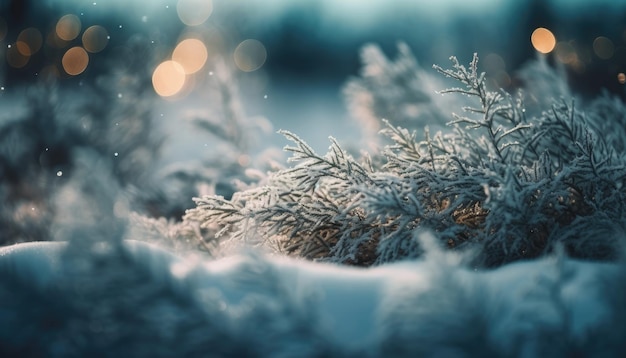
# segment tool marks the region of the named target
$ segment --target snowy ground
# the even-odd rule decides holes
[[[512,264],[493,271],[476,272],[463,266],[457,257],[432,249],[426,260],[402,262],[369,269],[358,269],[248,253],[215,260],[181,258],[153,245],[135,241],[125,241],[119,254],[98,247],[95,254],[81,253],[101,263],[95,271],[77,269],[66,243],[26,243],[0,249],[1,297],[5,305],[0,306],[0,351],[9,354],[60,356],[81,356],[97,348],[107,349],[103,356],[121,354],[171,356],[186,353],[196,356],[236,356],[241,353],[256,356],[430,356],[453,357],[476,356],[526,357],[587,356],[618,357],[624,348],[624,291],[619,283],[626,275],[621,265],[552,258]],[[125,287],[129,282],[115,279],[113,287],[106,276],[132,277],[138,272],[147,273],[136,287]],[[154,339],[148,346],[117,344],[121,342],[106,336],[125,332],[122,342],[140,342],[147,337]],[[85,309],[80,302],[102,288],[110,291],[92,299]],[[123,266],[111,258],[117,255],[128,258]],[[159,316],[137,321],[142,312],[149,316],[159,311]],[[91,328],[78,333],[74,329],[82,324]],[[119,327],[113,333],[103,327],[107,325]],[[182,337],[171,346],[171,335]],[[89,289],[88,281],[98,282]]]

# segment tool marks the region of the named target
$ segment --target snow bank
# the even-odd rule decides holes
[[[29,243],[0,248],[0,312],[0,355],[19,354],[23,356],[82,356],[96,352],[109,356],[131,355],[172,356],[446,356],[569,356],[574,355],[617,356],[626,349],[626,337],[623,325],[626,292],[620,283],[626,275],[619,264],[582,262],[558,257],[513,264],[491,271],[477,272],[456,263],[453,256],[437,253],[421,261],[409,261],[368,269],[359,269],[256,254],[243,254],[216,260],[188,260],[153,245],[137,241],[125,241],[121,251],[110,250],[110,257],[97,256],[96,263],[78,270],[64,243]]]

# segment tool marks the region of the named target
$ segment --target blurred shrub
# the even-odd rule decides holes
[[[147,178],[155,160],[158,156],[161,140],[153,129],[152,111],[155,97],[151,89],[146,57],[147,51],[142,41],[130,39],[124,52],[112,57],[110,71],[97,77],[93,84],[81,83],[78,89],[63,88],[53,80],[45,80],[34,86],[14,90],[24,91],[25,97],[13,104],[5,103],[5,108],[19,108],[24,110],[6,111],[0,123],[0,229],[0,245],[14,242],[48,240],[55,209],[51,199],[58,188],[64,185],[73,174],[75,165],[74,154],[81,150],[87,150],[111,170],[113,180],[125,188],[147,186]]]

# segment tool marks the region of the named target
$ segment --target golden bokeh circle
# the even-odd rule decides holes
[[[236,48],[234,52],[234,60],[237,67],[244,72],[251,72],[260,68],[265,62],[267,58],[267,52],[264,46],[260,41],[252,39],[247,39],[240,43]]]
[[[213,10],[212,1],[210,0],[179,0],[177,4],[177,11],[179,18],[185,25],[190,26],[196,26],[200,25],[206,21],[210,16]]]
[[[40,31],[35,28],[31,27],[25,29],[21,31],[17,38],[16,46],[22,55],[27,56],[31,56],[40,50],[43,43],[43,37]]]
[[[6,58],[7,62],[11,67],[16,68],[23,68],[29,62],[30,56],[23,55],[16,44],[7,49],[6,54]]]
[[[185,84],[186,78],[185,71],[182,65],[175,61],[170,60],[160,63],[154,70],[152,78],[152,82],[155,92],[162,97],[168,97],[173,96],[180,92]]]
[[[531,36],[531,42],[533,46],[538,52],[546,54],[551,52],[555,48],[556,44],[556,38],[553,33],[549,30],[541,27],[534,30]]]
[[[63,56],[62,59],[62,65],[64,70],[67,74],[75,76],[80,74],[85,71],[88,65],[89,61],[89,56],[86,50],[79,46],[70,48]]]
[[[182,40],[175,48],[172,55],[172,60],[180,64],[183,68],[186,74],[191,74],[200,70],[205,64],[208,57],[208,53],[205,45],[201,40],[193,38]]]
[[[68,41],[74,40],[79,35],[81,28],[81,24],[80,20],[77,16],[72,14],[67,14],[69,15],[65,15],[58,20],[55,30],[58,37],[63,40]]]
[[[82,36],[82,40],[83,46],[85,50],[91,53],[96,53],[101,51],[108,45],[109,39],[107,30],[103,26],[95,25],[90,27],[85,30]]]
[[[615,50],[615,46],[612,41],[608,37],[600,36],[595,39],[592,45],[595,55],[602,59],[610,59],[613,55]]]

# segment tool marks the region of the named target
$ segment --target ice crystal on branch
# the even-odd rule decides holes
[[[449,120],[450,132],[431,135],[429,131],[404,128],[384,119],[381,133],[392,141],[374,156],[383,157],[382,163],[374,165],[368,158],[354,159],[332,138],[328,154],[319,155],[293,133],[281,132],[295,145],[284,148],[292,154],[294,166],[271,173],[263,186],[235,193],[231,200],[211,195],[196,199],[197,207],[187,212],[186,219],[199,221],[205,226],[218,226],[225,241],[236,242],[253,238],[278,250],[306,257],[360,265],[378,264],[422,255],[415,233],[425,229],[432,231],[444,247],[451,249],[473,248],[477,252],[476,265],[495,266],[520,259],[536,257],[551,252],[556,245],[563,245],[567,253],[578,258],[611,259],[617,256],[617,230],[624,225],[624,136],[605,134],[610,119],[623,129],[623,103],[606,98],[594,102],[586,109],[556,97],[548,107],[527,114],[524,98],[534,95],[489,90],[478,67],[478,56],[474,56],[467,68],[452,56],[452,68],[433,67],[440,73],[455,80],[460,85],[440,92],[469,98],[460,100],[458,111]],[[401,85],[398,75],[416,68],[405,47],[398,63],[388,64],[376,48],[365,49],[366,65],[361,82],[353,80],[350,86],[373,98],[390,86],[395,86],[396,92],[413,91],[415,87]],[[383,106],[392,107],[399,94]]]

